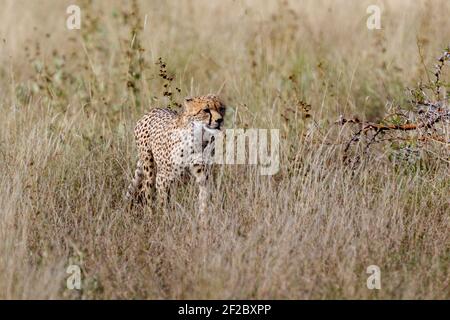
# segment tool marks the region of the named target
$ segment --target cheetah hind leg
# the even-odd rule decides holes
[[[152,152],[148,151],[145,155],[141,156],[144,176],[144,180],[142,183],[142,190],[140,196],[144,199],[143,202],[153,207],[155,203],[155,193],[156,171],[156,166],[154,158]]]
[[[170,183],[162,174],[158,173],[156,177],[157,202],[157,206],[165,213],[168,213],[168,207],[170,199],[170,190],[169,185]]]

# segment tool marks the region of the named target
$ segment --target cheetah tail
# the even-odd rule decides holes
[[[144,176],[142,165],[140,161],[138,161],[134,176],[131,182],[128,187],[128,189],[126,195],[126,199],[127,201],[131,201],[136,200],[141,191],[142,187],[142,183]]]

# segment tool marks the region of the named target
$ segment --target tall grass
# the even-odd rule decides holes
[[[389,149],[371,153],[363,164],[352,170],[342,163],[342,147],[337,143],[342,132],[332,124],[341,113],[375,121],[384,113],[388,102],[406,106],[404,89],[425,81],[438,55],[450,40],[449,1],[378,1],[383,10],[381,30],[370,31],[366,27],[366,7],[374,1],[203,1],[80,1],[83,28],[76,32],[65,29],[67,1],[1,1],[0,22],[0,298],[65,298],[69,299],[146,298],[348,298],[367,299],[390,298],[449,298],[450,245],[449,232],[449,146],[434,145],[434,153],[423,154],[419,163],[393,161]],[[276,176],[260,176],[255,166],[221,166],[211,184],[212,197],[207,216],[196,213],[196,185],[189,184],[177,191],[169,215],[140,208],[129,209],[123,198],[137,158],[132,134],[135,121],[150,107],[171,105],[174,109],[184,96],[218,91],[223,86],[222,95],[233,112],[228,126],[281,129],[281,170]],[[82,291],[66,289],[66,268],[75,263],[82,269]],[[366,268],[373,263],[381,268],[381,290],[368,290]]]

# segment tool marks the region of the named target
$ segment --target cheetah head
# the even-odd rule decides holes
[[[225,112],[225,105],[221,102],[217,96],[212,94],[209,94],[205,96],[189,97],[184,100],[184,116],[194,123],[201,123],[204,129],[208,131],[214,131],[222,129]]]

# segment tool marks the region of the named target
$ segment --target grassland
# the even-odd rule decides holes
[[[429,80],[436,58],[450,42],[450,3],[446,0],[420,1],[249,1],[76,1],[82,11],[82,29],[69,31],[65,26],[69,1],[24,1],[2,0],[0,14],[0,299],[81,299],[244,298],[279,299],[448,299],[450,276],[450,201],[449,146],[444,144],[429,145],[415,161],[392,161],[399,146],[388,145],[371,151],[361,165],[351,169],[342,162],[342,141],[349,137],[345,130],[333,124],[342,115],[375,121],[383,116],[391,104],[408,107],[404,89]],[[212,198],[207,215],[198,215],[195,206],[196,189],[194,183],[178,190],[168,215],[137,207],[129,209],[123,198],[137,158],[132,133],[135,122],[147,109],[179,102],[185,96],[219,91],[232,111],[228,127],[281,129],[281,170],[276,176],[260,176],[256,168],[249,166],[220,166],[215,182],[211,182]],[[382,7],[382,30],[366,29],[367,5],[376,3]],[[66,289],[66,268],[75,263],[82,269],[82,291]],[[381,290],[366,289],[366,267],[377,264],[381,270]],[[160,78],[161,67],[174,78],[170,81]],[[165,67],[157,62],[162,57]]]

